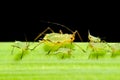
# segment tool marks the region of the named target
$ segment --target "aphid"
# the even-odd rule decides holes
[[[49,27],[47,28],[35,38],[35,42],[40,36],[42,36],[44,33],[45,35],[42,40],[39,40],[39,44],[42,43],[46,44],[45,45],[44,48],[47,52],[47,54],[49,54],[53,52],[54,53],[59,53],[60,52],[61,54],[61,48],[63,50],[67,50],[67,51],[65,51],[69,53],[67,54],[71,54],[69,52],[70,52],[72,51],[68,51],[74,49],[73,48],[73,44],[72,46],[74,39],[75,41],[75,35],[77,34],[81,41],[83,41],[78,31],[76,30],[74,33],[72,30],[65,26],[57,23],[47,22],[53,24],[58,25],[65,28],[71,32],[73,33],[71,34],[64,33],[66,34],[64,34],[61,29],[59,32],[60,33],[56,33]],[[50,30],[52,33],[45,34],[45,32],[48,30]],[[81,47],[79,48],[83,51],[84,51]]]
[[[58,55],[58,57],[61,57],[62,59],[66,58],[70,58],[71,56],[71,52],[73,51],[69,48],[60,48],[54,53]]]
[[[27,53],[25,52],[29,50],[29,46],[26,42],[25,45],[23,42],[19,41],[14,41],[16,42],[12,45],[11,45],[13,48],[11,52],[12,55],[15,48],[17,48],[21,50],[21,51],[18,55],[17,53],[16,59],[22,59],[23,57],[23,56]]]
[[[89,49],[90,47],[89,53],[90,51],[89,58],[94,58],[98,59],[100,57],[106,56],[105,55],[107,51],[107,46],[103,43],[89,43]]]
[[[113,43],[111,46],[112,53],[111,51],[112,54],[111,57],[113,57],[120,56],[120,44],[118,43]]]
[[[30,52],[27,51],[31,50],[34,50],[34,48],[30,48],[30,45],[27,41],[27,38],[26,41],[27,42],[16,41],[15,41],[13,45],[11,45],[13,48],[11,52],[12,55],[15,48],[17,48],[22,51],[18,54],[17,53],[16,59],[22,59],[24,55],[25,57],[25,55]]]
[[[88,35],[89,43],[87,48],[90,48],[89,53],[90,51],[89,58],[96,58],[97,59],[102,56],[103,57],[106,53],[109,45],[104,41],[103,41],[98,37],[92,36],[88,30]]]
[[[89,29],[88,32],[88,36],[89,42],[101,42],[101,39],[98,37],[96,37],[91,35]]]

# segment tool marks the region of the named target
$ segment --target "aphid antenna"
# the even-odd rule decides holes
[[[78,36],[81,41],[83,41],[83,40],[80,34],[76,29],[75,32],[71,30],[71,29],[66,26],[62,24],[53,22],[47,21],[40,20],[42,21],[39,22],[49,23],[50,24],[54,24],[62,27],[65,28],[69,31],[73,33],[73,36],[75,36],[76,32]]]
[[[90,35],[90,30],[88,28],[88,35]]]
[[[92,36],[89,29],[88,30],[88,36],[90,36],[95,37],[93,36]]]
[[[65,28],[71,32],[73,33],[73,31],[71,29],[64,25],[59,23],[52,22],[48,21],[40,20],[40,22],[51,24],[54,24]]]
[[[90,36],[94,37],[99,38],[99,35],[98,37],[91,35],[89,28],[88,31],[88,36]]]
[[[91,36],[90,31],[88,28],[88,37],[90,37]],[[90,41],[89,38],[88,41]]]
[[[88,31],[88,36],[89,36],[96,37],[92,35],[91,34],[89,28]]]
[[[26,34],[24,34],[26,46],[30,46],[29,45],[27,41],[27,37]]]
[[[44,31],[39,34],[34,40],[34,42],[47,31],[49,30],[53,33],[55,32],[49,27],[47,27]]]
[[[28,43],[28,40],[26,34],[24,34],[25,40],[26,47],[25,45],[25,47],[30,50],[34,50],[33,49],[29,49],[30,43]]]
[[[76,29],[74,33],[73,31],[73,35],[75,38],[75,34],[77,34],[80,40],[83,42],[83,40],[80,34]]]

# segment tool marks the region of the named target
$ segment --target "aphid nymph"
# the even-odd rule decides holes
[[[93,59],[93,57],[97,59],[101,56],[107,55],[105,54],[107,53],[109,46],[110,48],[109,44],[107,44],[103,39],[102,41],[99,37],[95,37],[91,35],[89,29],[88,31],[88,35],[89,43],[87,48],[87,50],[89,46],[90,50],[93,50],[88,52],[90,52],[89,57],[90,59],[92,57]]]
[[[101,42],[101,39],[98,37],[97,37],[91,35],[89,29],[88,32],[88,38],[90,42]]]
[[[13,45],[11,45],[13,48],[11,52],[12,55],[15,48],[17,48],[21,50],[21,51],[18,55],[17,57],[20,59],[22,59],[24,55],[27,55],[25,54],[29,51],[27,50],[33,50],[35,48],[30,48],[30,45],[27,41],[26,37],[25,36],[26,42],[19,41],[15,41]]]

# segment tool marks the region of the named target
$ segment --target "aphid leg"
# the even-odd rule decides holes
[[[14,48],[14,46],[11,51],[11,54],[13,54]]]
[[[70,45],[70,50],[72,50],[72,48],[73,42],[70,43],[71,47]]]
[[[51,48],[46,55],[49,55],[53,48]]]
[[[76,32],[78,36],[82,43],[83,41],[83,40],[80,34],[76,29],[74,33],[73,31],[73,36],[75,36]]]
[[[44,21],[42,20],[41,22],[54,24],[62,27],[67,29],[68,31],[72,32],[75,37],[76,32],[77,33],[81,41],[83,41],[83,40],[80,35],[80,34],[77,30],[74,32],[69,28],[67,26],[57,23],[48,21]],[[60,31],[60,33],[61,33],[61,32]]]
[[[98,59],[99,57],[99,56],[95,51],[93,48],[88,57],[88,59],[93,59],[91,58],[95,59]]]
[[[46,55],[49,55],[52,49],[50,49]]]
[[[39,45],[43,43],[43,41],[42,43],[39,39],[39,43],[31,49],[30,48],[31,51],[38,47]]]
[[[60,34],[63,34],[62,30],[59,30]]]
[[[53,48],[52,46],[46,55],[49,55],[52,50],[53,50],[55,46],[53,46]]]
[[[86,51],[79,46],[80,45],[74,44],[85,53]]]
[[[11,53],[12,55],[15,47],[20,49],[20,47],[13,45],[12,44],[13,49],[12,47]]]
[[[53,33],[55,32],[49,27],[47,27],[44,31],[39,34],[34,40],[35,41],[47,31],[49,30]]]
[[[21,55],[20,59],[24,58],[23,57],[24,52],[23,49]]]
[[[100,41],[103,42],[107,45],[107,46],[111,48],[111,46],[104,40]]]
[[[61,58],[64,59],[65,58],[64,54],[65,54],[64,52]]]
[[[89,42],[86,48],[86,52],[89,48],[90,44]]]
[[[66,44],[63,48],[67,49],[67,52],[63,53],[61,58],[64,59],[66,56],[66,54],[68,58],[69,56],[69,58],[73,55],[71,53],[73,49],[72,46],[73,46],[73,42],[71,42],[70,45],[70,47],[67,47]]]
[[[71,55],[71,50],[70,48],[67,52],[62,54],[61,59],[64,59],[66,56],[66,54],[68,58],[69,57],[70,58],[72,54]]]

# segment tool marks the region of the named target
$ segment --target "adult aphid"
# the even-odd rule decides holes
[[[69,55],[70,53],[69,52],[72,52],[70,51],[69,50],[72,50],[73,49],[73,45],[72,44],[75,39],[75,35],[77,34],[81,41],[83,41],[78,31],[76,30],[73,32],[72,30],[65,26],[58,23],[48,22],[50,24],[54,24],[65,28],[71,32],[73,33],[71,34],[64,33],[66,34],[64,34],[61,29],[59,32],[59,33],[54,32],[50,27],[48,27],[34,39],[35,41],[40,38],[40,35],[41,37],[44,33],[45,35],[42,40],[39,40],[39,43],[36,47],[41,43],[45,43],[45,48],[43,48],[47,51],[49,52],[46,54],[50,54],[52,52],[57,53],[58,52],[62,52],[59,50],[63,49],[61,50],[66,50],[67,51],[68,49],[68,53]],[[52,33],[45,34],[46,30],[47,32],[49,29]],[[83,51],[84,51],[80,46],[79,48]]]

